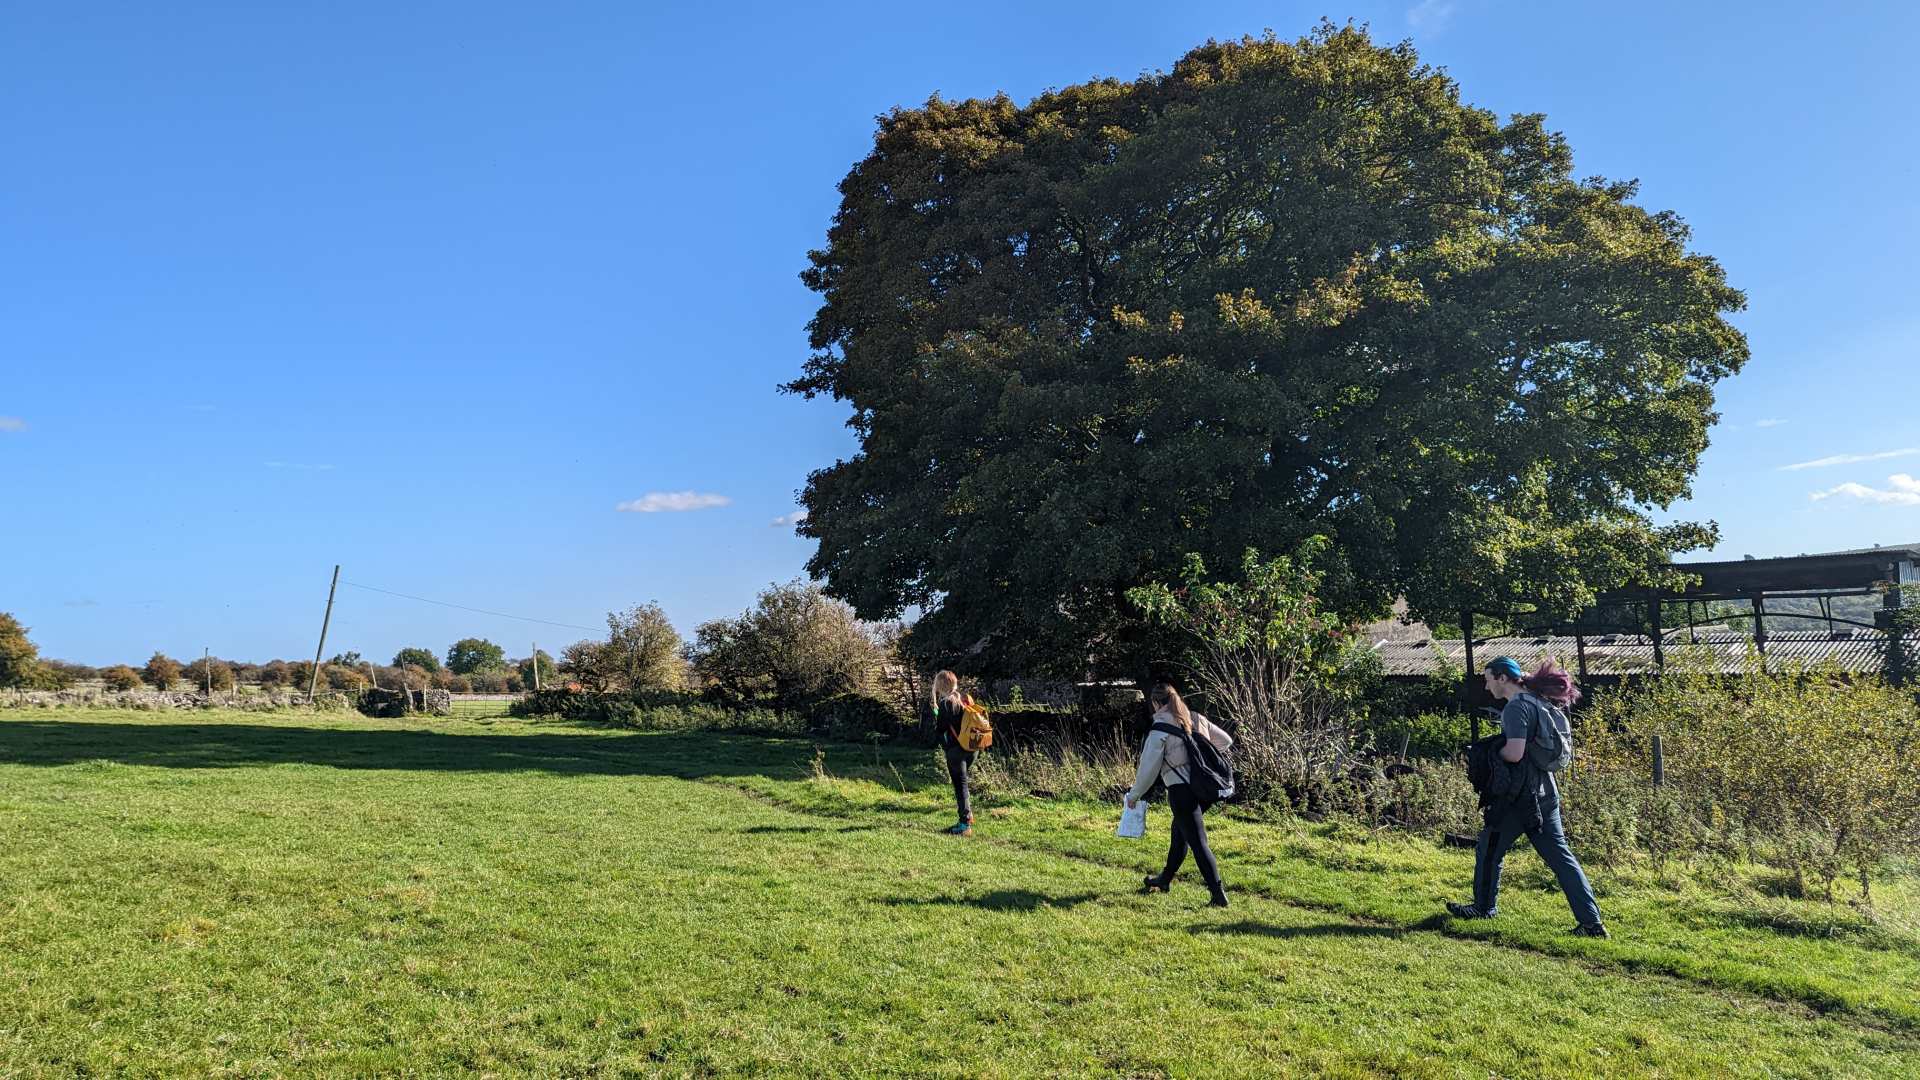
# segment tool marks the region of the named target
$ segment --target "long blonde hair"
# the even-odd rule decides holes
[[[1191,712],[1177,690],[1170,684],[1162,682],[1154,685],[1151,689],[1149,697],[1156,713],[1163,711],[1171,712],[1186,732],[1191,735],[1193,728],[1193,722]]]
[[[932,704],[937,709],[942,702],[958,695],[958,678],[951,670],[943,670],[937,671],[932,680],[931,687]]]

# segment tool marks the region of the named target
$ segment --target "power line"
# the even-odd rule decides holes
[[[527,622],[598,633],[603,627],[590,627],[516,615],[439,601],[343,580],[340,582],[351,587],[377,593],[460,610]]]

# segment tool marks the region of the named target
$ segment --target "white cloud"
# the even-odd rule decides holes
[[[809,512],[803,509],[789,514],[777,517],[770,523],[772,527],[789,527],[807,519]]]
[[[1851,464],[1920,455],[1920,448],[1904,448],[1893,450],[1864,454],[1850,454],[1834,455],[1813,460],[1780,466],[1778,471],[1794,471],[1838,465]]]
[[[1888,479],[1889,489],[1878,489],[1854,482],[1847,482],[1830,489],[1811,493],[1810,499],[1818,501],[1841,496],[1862,501],[1886,505],[1905,505],[1920,506],[1920,480],[1908,474],[1894,474]]]
[[[1451,19],[1457,9],[1456,0],[1423,0],[1407,12],[1406,19],[1409,25],[1417,29],[1436,31],[1441,30]]]
[[[305,471],[329,471],[336,467],[332,464],[300,463],[293,462],[269,461],[264,464],[269,468]]]
[[[0,416],[0,432],[15,433],[25,431],[28,425],[23,419],[11,416]]]
[[[1789,421],[1785,419],[1775,418],[1766,418],[1756,422],[1755,426],[1764,429],[1786,425]]]
[[[732,499],[718,494],[684,491],[680,492],[650,492],[638,499],[618,503],[615,508],[619,512],[647,513],[666,512],[685,512],[729,505]]]

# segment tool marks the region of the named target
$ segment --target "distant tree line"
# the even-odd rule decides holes
[[[0,614],[0,687],[58,689],[95,681],[112,690],[234,689],[241,686],[302,691],[314,680],[320,689],[437,688],[455,692],[518,693],[541,687],[596,693],[693,692],[726,704],[790,711],[842,696],[870,693],[891,666],[904,632],[897,626],[861,622],[848,604],[826,595],[816,584],[798,581],[769,586],[741,615],[700,623],[689,642],[656,602],[609,612],[606,636],[567,644],[557,658],[541,649],[529,657],[509,658],[502,646],[481,637],[460,638],[440,654],[420,645],[401,648],[387,665],[372,662],[355,650],[337,653],[322,663],[316,681],[312,661],[276,659],[258,664],[208,656],[183,662],[156,651],[142,665],[117,664],[101,668],[40,658],[24,627],[10,615]]]

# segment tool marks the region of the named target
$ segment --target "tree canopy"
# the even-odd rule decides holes
[[[441,663],[438,657],[429,649],[422,647],[407,647],[398,650],[392,661],[392,666],[397,667],[414,666],[431,673],[441,671]]]
[[[848,174],[828,241],[802,278],[823,300],[810,328],[813,355],[788,390],[847,402],[860,452],[809,477],[800,532],[819,542],[808,569],[868,620],[923,607],[916,647],[993,668],[1078,670],[1126,655],[1141,628],[1125,590],[1176,571],[1189,552],[1231,566],[1247,547],[1288,551],[1315,534],[1329,537],[1322,602],[1345,617],[1373,616],[1404,595],[1416,617],[1524,605],[1570,611],[1607,588],[1660,578],[1669,555],[1710,542],[1712,524],[1655,524],[1650,513],[1686,495],[1714,416],[1712,387],[1745,362],[1746,340],[1723,317],[1745,303],[1712,258],[1692,252],[1680,218],[1636,206],[1634,183],[1573,178],[1571,148],[1535,114],[1500,118],[1461,102],[1458,87],[1404,45],[1380,47],[1362,29],[1325,25],[1299,42],[1262,38],[1197,47],[1167,73],[1069,86],[1019,106],[1004,96],[895,110],[881,119],[872,152]]]
[[[455,674],[468,675],[484,669],[505,668],[505,653],[502,647],[485,639],[467,638],[450,645],[446,659],[447,668]]]

